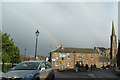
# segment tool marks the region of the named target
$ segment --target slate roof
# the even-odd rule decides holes
[[[68,53],[98,53],[98,51],[94,49],[90,48],[76,48],[68,47],[64,47],[64,49],[59,48],[53,51],[53,52],[57,52]]]
[[[99,61],[102,62],[109,62],[109,59],[107,58],[108,57],[103,56],[99,57]]]

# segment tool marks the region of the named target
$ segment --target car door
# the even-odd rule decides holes
[[[47,78],[47,75],[45,67],[45,63],[43,61],[40,66],[40,80],[43,80]]]
[[[45,62],[46,68],[46,72],[48,73],[46,73],[48,78],[52,76],[53,75],[53,71],[51,70],[53,70],[50,64],[51,63]]]

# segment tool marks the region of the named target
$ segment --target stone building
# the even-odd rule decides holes
[[[105,67],[109,65],[110,65],[110,58],[109,60],[110,56],[110,49],[108,48],[100,47],[96,47],[98,48],[93,48],[96,49],[98,51],[99,55],[99,60],[101,63],[100,62],[101,66],[101,67]]]
[[[107,60],[106,62],[107,58],[99,55],[98,50],[90,48],[78,48],[66,47],[62,46],[58,48],[50,53],[51,57],[50,55],[50,60],[52,64],[52,67],[55,69],[74,69],[75,66],[78,61],[80,63],[78,64],[85,66],[87,63],[89,67],[90,67],[90,66],[95,64],[97,68],[101,68],[103,65],[106,66],[108,65],[108,61]]]
[[[111,41],[110,54],[111,66],[117,66],[117,62],[116,64],[117,60],[116,62],[117,49],[117,40],[114,27],[114,23],[112,21],[112,28]]]
[[[104,66],[104,67],[108,65],[115,66],[117,65],[117,58],[116,60],[117,50],[117,40],[114,27],[114,23],[112,21],[112,33],[110,39],[111,37],[111,41],[110,45],[111,44],[110,48],[99,47],[89,48],[79,48],[65,47],[62,45],[58,47],[50,53],[50,60],[52,64],[52,67],[55,69],[73,69],[76,63],[79,62],[79,64],[83,64],[85,67],[85,64],[88,64],[90,68],[90,65],[94,65],[94,64],[98,67],[96,68],[100,68]],[[117,57],[120,56],[120,54],[117,56]],[[120,58],[119,61],[120,63]]]
[[[106,53],[106,57],[110,60],[110,48],[109,48],[104,52]]]

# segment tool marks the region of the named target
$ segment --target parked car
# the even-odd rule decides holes
[[[120,67],[117,67],[115,70],[115,74],[118,75],[120,74]]]
[[[6,74],[0,71],[0,80],[8,80],[8,78]]]
[[[54,79],[54,71],[51,66],[50,62],[44,61],[26,61],[22,62],[17,65],[11,69],[12,70],[6,73],[9,79],[16,80],[16,79],[25,80],[37,80],[44,79],[42,80],[49,79]]]

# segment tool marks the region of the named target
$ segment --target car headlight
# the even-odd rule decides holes
[[[30,80],[34,77],[34,73],[30,73],[26,75],[23,79],[24,80]]]

